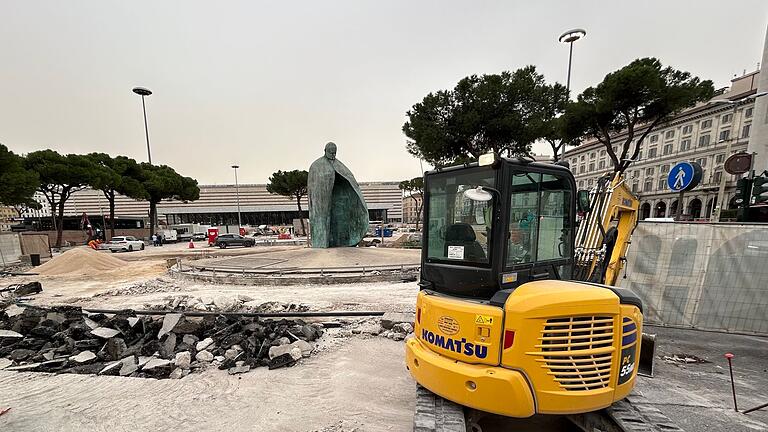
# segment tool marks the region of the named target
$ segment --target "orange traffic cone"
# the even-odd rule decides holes
[[[193,249],[195,248],[194,243],[192,239],[191,238],[188,246],[189,249]]]

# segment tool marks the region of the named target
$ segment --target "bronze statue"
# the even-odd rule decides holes
[[[311,247],[316,248],[324,248],[340,246],[355,246],[361,241],[368,229],[368,212],[366,204],[358,184],[350,170],[340,161],[336,157],[337,147],[334,143],[330,142],[325,145],[325,155],[312,163],[309,169],[308,182],[309,212],[311,236]]]

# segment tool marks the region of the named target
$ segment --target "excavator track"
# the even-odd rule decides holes
[[[570,421],[586,432],[685,432],[642,396],[633,394],[626,399],[618,402],[603,410],[575,415],[566,416]],[[421,386],[417,386],[416,412],[414,416],[414,432],[481,432],[479,426],[465,418],[465,411],[463,407],[434,394]]]

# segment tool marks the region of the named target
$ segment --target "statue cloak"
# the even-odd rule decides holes
[[[308,179],[309,214],[311,233],[311,247],[316,248],[324,248],[340,246],[356,246],[363,238],[369,227],[368,212],[366,204],[358,184],[350,170],[336,158],[332,160],[324,156],[311,163]]]

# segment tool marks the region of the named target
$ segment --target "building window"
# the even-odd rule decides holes
[[[728,140],[730,135],[730,129],[728,129],[720,131],[719,138],[719,140],[720,142]]]
[[[640,170],[635,170],[633,173],[633,178],[638,178],[640,175]]]
[[[667,155],[672,153],[673,149],[673,145],[672,144],[668,144],[663,147],[663,155]]]
[[[658,140],[658,135],[654,135],[650,137],[650,142],[652,143],[656,143]]]
[[[716,184],[720,184],[722,180],[722,171],[717,170],[713,175],[712,182],[712,183]]]
[[[643,159],[643,152],[641,149],[638,153],[638,157],[637,159],[638,161]]]
[[[716,164],[721,164],[723,163],[725,158],[725,154],[717,154],[715,160]]]
[[[580,161],[584,161],[585,159],[585,155],[583,154],[581,155],[580,156]]]
[[[606,161],[604,160],[600,160],[598,164],[598,167],[600,170],[605,169]]]
[[[584,187],[584,182],[583,180],[579,180],[579,181],[578,185],[580,189]]]
[[[710,135],[704,135],[699,137],[699,147],[701,147],[709,145],[710,141]]]
[[[647,167],[645,170],[645,174],[646,176],[650,176],[653,175],[654,171],[654,168],[652,167]]]
[[[733,119],[733,115],[731,114],[726,114],[721,117],[721,124],[729,124],[731,123]]]
[[[673,130],[668,130],[665,134],[665,139],[669,139],[674,138],[675,134],[675,131]]]
[[[656,157],[657,153],[657,149],[655,148],[650,148],[648,151],[648,159]]]
[[[593,179],[588,179],[587,183],[588,187],[592,187],[593,183]]]
[[[591,160],[595,159],[596,155],[596,153],[595,152],[591,152],[589,155],[590,159]]]
[[[585,169],[585,166],[583,165],[582,164],[579,168],[579,172],[580,174],[584,173]]]
[[[682,134],[684,135],[688,135],[692,133],[692,125],[687,125],[682,128]]]
[[[652,189],[652,181],[649,179],[647,179],[644,184],[643,188],[643,192],[650,192]]]
[[[681,151],[685,151],[690,150],[691,144],[691,140],[689,139],[683,139],[681,142],[680,149]]]
[[[753,115],[753,107],[750,107],[745,109],[744,114],[745,118],[751,118]]]
[[[669,165],[667,164],[661,166],[660,171],[661,174],[670,172],[669,171]]]
[[[604,149],[600,151],[600,157],[602,157],[606,156],[606,149],[605,151]]]
[[[701,123],[701,129],[707,129],[711,127],[712,125],[712,121],[713,120],[709,119],[704,121]]]
[[[638,191],[638,185],[639,187],[638,181],[634,181],[632,185],[632,191],[633,193],[637,193]]]
[[[589,171],[591,172],[595,171],[594,170],[595,165],[594,162],[590,162],[589,165]]]
[[[666,179],[659,179],[658,182],[658,190],[664,190],[666,187]]]
[[[707,158],[700,158],[695,160],[702,168],[706,167]]]
[[[748,124],[744,126],[743,125],[741,137],[744,138],[748,138],[750,134],[751,124]]]

